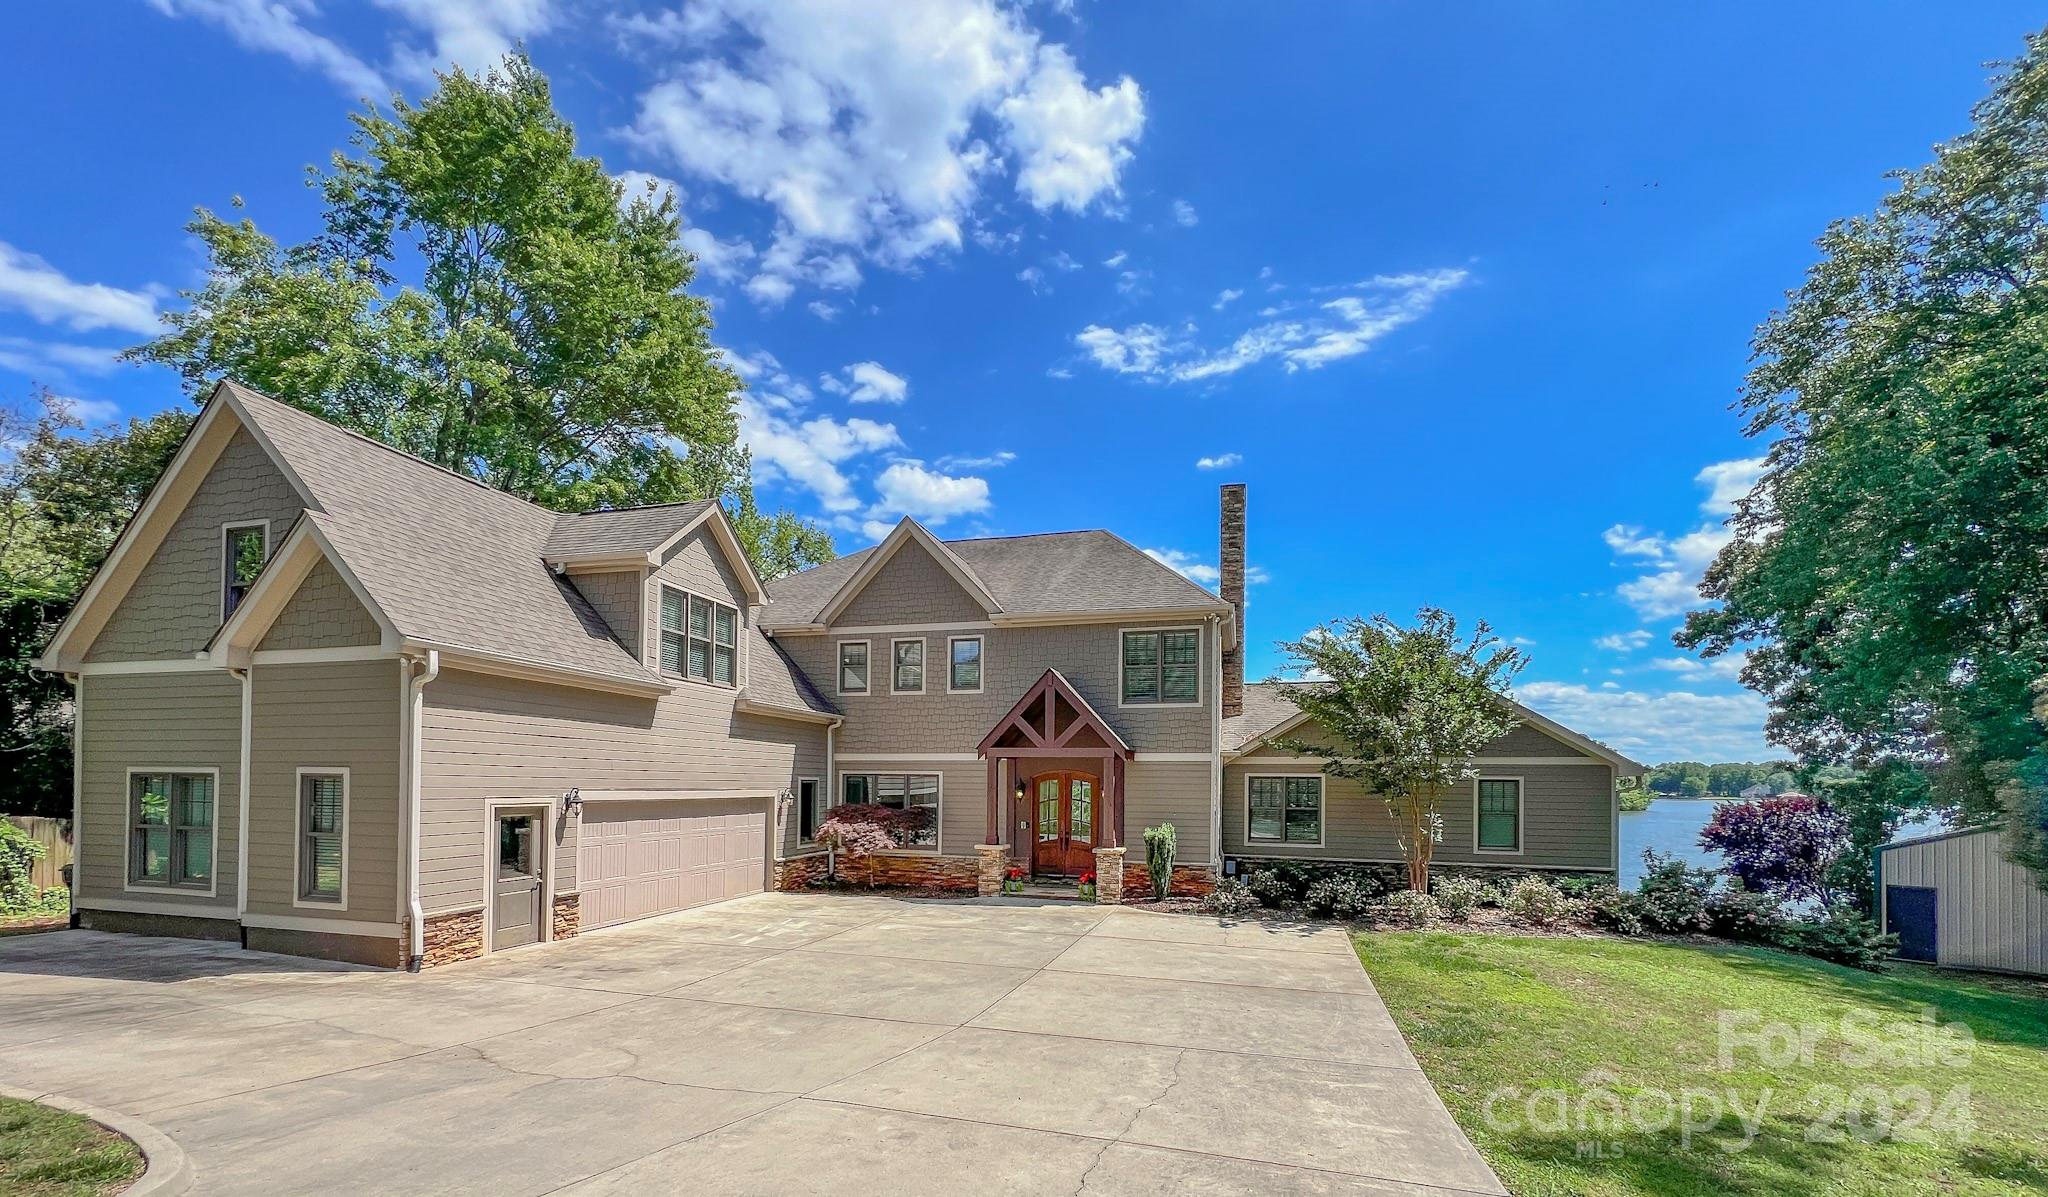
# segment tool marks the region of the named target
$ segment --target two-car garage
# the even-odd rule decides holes
[[[665,799],[637,797],[627,800],[586,800],[582,811],[577,854],[581,925],[586,929],[608,926],[762,891],[766,882],[772,798]]]

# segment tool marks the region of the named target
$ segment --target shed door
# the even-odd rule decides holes
[[[584,806],[578,850],[581,925],[592,929],[762,891],[765,877],[768,817],[766,801],[714,802],[680,800]]]
[[[1886,931],[1900,936],[1899,957],[1906,960],[1937,962],[1938,891],[1934,888],[1888,885],[1886,889]]]

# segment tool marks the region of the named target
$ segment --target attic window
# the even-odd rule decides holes
[[[223,622],[235,611],[265,564],[268,553],[268,521],[226,524],[223,528],[222,601],[221,618]]]
[[[697,595],[663,586],[661,594],[660,663],[662,671],[725,686],[736,684],[738,609]]]

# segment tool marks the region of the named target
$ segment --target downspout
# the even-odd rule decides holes
[[[423,911],[420,896],[419,850],[421,817],[421,730],[424,688],[438,677],[440,670],[439,650],[428,650],[424,658],[425,669],[410,679],[407,711],[406,748],[407,773],[405,794],[407,837],[405,856],[409,939],[406,968],[417,973],[421,967],[424,948]],[[406,658],[409,664],[421,658]]]
[[[1221,729],[1223,718],[1223,704],[1220,680],[1212,707],[1210,736],[1211,809],[1210,816],[1211,876],[1220,881],[1224,874],[1224,855],[1222,825],[1223,762],[1222,758]],[[1210,622],[1212,640],[1217,646],[1217,659],[1221,658],[1222,620],[1212,615]],[[1238,654],[1241,667],[1244,639],[1243,628],[1234,628],[1239,639]]]
[[[823,809],[828,812],[835,803],[837,784],[835,764],[836,730],[839,722],[835,721],[826,724],[825,757],[825,777],[822,783],[826,788],[823,798]],[[828,846],[828,878],[836,877],[836,852]]]
[[[242,948],[247,948],[247,928],[244,920],[248,907],[248,862],[249,826],[251,807],[251,768],[253,696],[253,665],[228,670],[241,684],[240,727],[240,755],[238,775],[238,804],[236,902],[238,930]]]
[[[69,896],[68,928],[78,929],[81,922],[78,899],[83,880],[81,845],[83,840],[82,809],[84,676],[82,672],[63,675],[73,688],[73,749],[73,782],[71,832],[72,869],[68,885]]]

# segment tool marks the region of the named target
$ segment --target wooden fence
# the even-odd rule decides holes
[[[45,848],[45,854],[33,864],[31,876],[32,883],[41,889],[64,885],[62,869],[73,861],[72,845],[63,837],[60,820],[40,817],[8,816],[8,821],[25,831]]]

